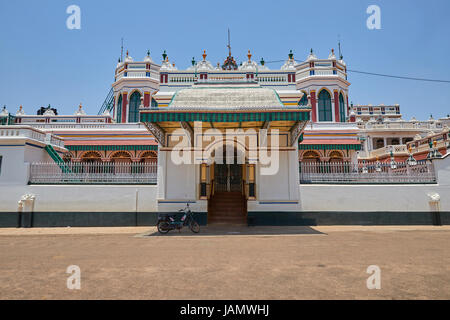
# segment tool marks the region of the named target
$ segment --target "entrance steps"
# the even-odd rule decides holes
[[[239,192],[221,192],[216,194],[209,200],[208,217],[208,225],[247,225],[246,198]]]

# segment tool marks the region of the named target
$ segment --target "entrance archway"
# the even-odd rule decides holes
[[[213,164],[212,162],[213,180],[213,187],[211,195],[208,201],[208,224],[236,224],[245,225],[247,213],[247,198],[245,194],[245,169],[246,165],[245,156],[241,150],[232,145],[223,145],[216,148],[212,154]]]
[[[225,145],[214,151],[214,174],[215,192],[238,192],[242,193],[243,189],[243,180],[245,157],[237,148],[229,145]]]

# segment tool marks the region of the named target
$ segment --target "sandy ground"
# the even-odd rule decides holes
[[[203,228],[201,234],[195,236],[188,231],[161,236],[157,234],[155,228],[66,228],[44,229],[0,229],[0,299],[249,299],[450,299],[450,227],[353,227],[313,227]],[[366,271],[371,264],[381,268],[381,290],[367,290],[366,281],[369,276]],[[69,276],[66,271],[71,264],[81,268],[81,290],[68,290],[66,283]]]

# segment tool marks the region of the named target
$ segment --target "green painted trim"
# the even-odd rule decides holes
[[[173,112],[157,111],[159,112],[141,113],[140,118],[140,122],[175,122],[182,121],[191,122],[195,121],[208,122],[242,122],[265,121],[310,121],[310,116],[308,112],[296,111],[257,112],[229,112],[231,113],[223,112]]]
[[[332,144],[327,144],[307,145],[299,144],[299,150],[353,150],[357,151],[361,150],[361,146],[360,144],[356,145],[352,144],[338,144],[340,145]]]
[[[71,151],[119,151],[123,150],[128,151],[132,151],[136,150],[139,151],[143,150],[156,151],[158,150],[158,146],[154,145],[76,145],[74,146],[66,146],[67,149]]]

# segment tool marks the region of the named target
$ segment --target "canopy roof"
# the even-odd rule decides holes
[[[168,107],[173,110],[209,110],[213,111],[220,110],[252,110],[250,109],[263,110],[280,109],[285,108],[277,93],[272,89],[257,87],[238,87],[214,88],[205,87],[201,88],[194,88],[184,89],[177,92]]]

